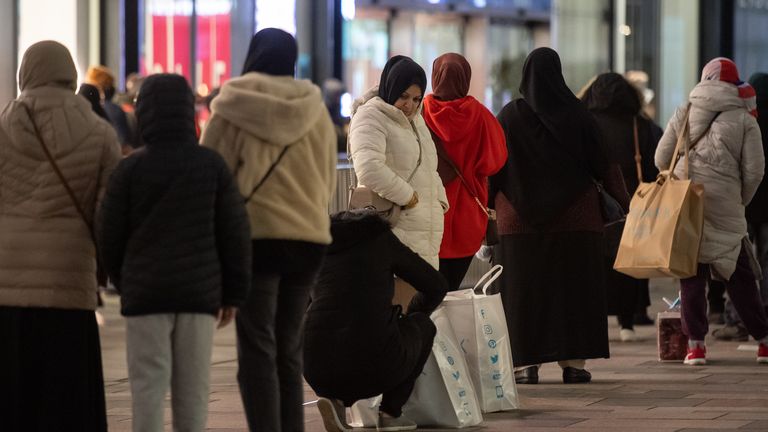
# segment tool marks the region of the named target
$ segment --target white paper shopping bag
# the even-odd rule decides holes
[[[448,293],[442,305],[465,355],[471,378],[483,412],[495,412],[516,409],[520,407],[514,376],[514,368],[506,319],[499,294],[487,295],[488,288],[499,277],[504,268],[500,265],[496,265],[479,280],[474,288]]]

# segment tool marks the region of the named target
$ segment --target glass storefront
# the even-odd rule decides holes
[[[352,97],[359,97],[369,88],[377,84],[386,60],[393,55],[406,55],[411,57],[424,68],[428,78],[427,92],[431,91],[431,80],[432,64],[435,58],[447,52],[456,52],[464,55],[471,64],[473,72],[470,94],[496,112],[517,93],[523,61],[532,47],[549,44],[549,27],[546,20],[533,22],[514,17],[508,18],[492,17],[488,14],[466,15],[453,12],[419,10],[411,3],[407,5],[401,1],[399,9],[385,9],[373,6],[357,7],[354,18],[344,22],[343,41],[344,82]],[[463,3],[462,12],[472,11],[476,13],[487,7],[504,7],[503,1]],[[549,1],[517,1],[520,5],[534,7],[549,7]]]
[[[752,74],[756,72],[768,72],[768,39],[765,34],[768,27],[768,2],[760,0],[736,0],[734,8],[734,60],[745,80]]]

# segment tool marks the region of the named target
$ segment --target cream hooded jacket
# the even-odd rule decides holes
[[[201,144],[219,152],[233,172],[242,195],[248,197],[274,164],[271,174],[246,203],[251,225],[251,238],[302,241],[321,244],[331,244],[330,221],[328,213],[329,202],[336,187],[336,134],[318,87],[306,80],[297,80],[289,76],[274,76],[252,72],[226,82],[212,104],[213,115],[202,137]]]
[[[88,227],[79,214],[48,160],[35,133],[27,108],[38,127],[47,147],[53,156],[91,224],[94,220],[98,199],[102,196],[110,174],[120,159],[120,148],[113,127],[93,113],[90,104],[75,92],[76,71],[66,49],[50,41],[34,45],[37,55],[26,55],[20,71],[22,91],[18,98],[7,105],[0,115],[0,306],[95,310],[97,303],[96,268],[96,250]]]
[[[698,84],[690,94],[691,111],[689,120],[691,140],[701,136],[712,121],[711,128],[692,150],[690,156],[690,177],[694,182],[705,185],[704,227],[699,259],[700,263],[711,264],[716,275],[726,280],[734,273],[743,238],[747,235],[747,224],[745,218],[745,206],[750,202],[762,179],[764,170],[764,157],[759,128],[755,118],[748,113],[744,100],[739,97],[737,86],[719,81],[705,81]],[[682,131],[687,106],[681,106],[676,111],[659,143],[655,157],[656,166],[661,170],[667,170],[672,159],[678,136]],[[683,176],[685,160],[681,160],[674,171],[677,176]]]
[[[409,203],[415,191],[420,199],[415,207],[402,211],[401,215],[393,229],[394,234],[406,245],[436,268],[440,265],[438,255],[443,233],[444,212],[448,210],[448,203],[443,185],[437,171],[437,154],[429,131],[420,113],[410,120],[397,108],[378,97],[378,87],[374,87],[353,103],[349,138],[350,154],[359,184],[367,186],[384,198],[402,206]],[[421,163],[410,182],[406,181],[417,166],[421,151]]]

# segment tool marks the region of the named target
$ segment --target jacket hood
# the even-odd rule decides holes
[[[425,113],[424,117],[430,127],[438,136],[447,141],[461,141],[470,134],[478,134],[477,129],[466,125],[476,125],[480,124],[480,118],[485,108],[473,96],[468,96],[458,99],[447,101],[438,100],[432,93],[425,98],[423,105]]]
[[[325,108],[319,88],[307,80],[297,80],[290,76],[272,76],[257,72],[250,72],[240,77],[231,79],[223,86],[219,95],[212,102],[212,112],[216,115],[220,116],[248,133],[262,140],[281,146],[289,145],[301,139],[313,128]]]
[[[389,104],[380,97],[378,95],[378,86],[374,86],[353,102],[351,113],[351,118],[353,118],[357,112],[359,110],[364,107],[367,109],[373,109],[382,113],[397,123],[404,127],[411,127],[408,119],[403,112],[393,105]],[[420,115],[424,105],[423,100],[417,109],[417,115]]]
[[[19,71],[19,86],[21,91],[28,90],[44,86],[56,86],[65,88],[74,92],[76,90],[77,74],[74,62],[68,49],[58,42],[49,40],[36,43],[29,47],[24,54]]]
[[[715,112],[721,112],[742,109],[749,111],[747,100],[740,97],[738,87],[733,84],[721,81],[710,80],[701,82],[694,87],[689,96],[689,100],[693,106],[705,110]]]
[[[38,127],[46,138],[45,144],[53,151],[58,151],[64,154],[73,149],[87,137],[102,121],[92,110],[89,102],[84,98],[75,94],[72,90],[58,86],[43,86],[22,92],[17,99],[10,102],[0,115],[0,126],[11,140],[11,144],[25,154],[30,151],[29,146],[34,146],[33,152],[37,153],[40,144],[31,142],[35,135],[34,128],[29,115],[32,115]]]
[[[185,78],[175,74],[156,74],[148,77],[142,85],[137,98],[135,111],[139,130],[143,140],[148,146],[163,145],[197,144],[195,124],[194,96]]]
[[[332,216],[331,221],[331,233],[333,241],[329,248],[328,253],[331,254],[342,252],[360,243],[371,239],[392,228],[389,223],[374,213],[366,212],[341,212]]]

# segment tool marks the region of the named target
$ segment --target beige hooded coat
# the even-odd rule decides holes
[[[690,178],[695,182],[704,185],[705,195],[703,236],[700,248],[699,263],[711,264],[715,275],[727,281],[734,273],[743,238],[747,235],[747,225],[745,217],[745,206],[750,202],[762,179],[764,170],[764,157],[760,131],[755,118],[748,113],[744,99],[739,97],[738,88],[732,84],[714,80],[700,82],[690,93],[691,112],[689,121],[692,140],[702,135],[711,122],[711,128],[692,150],[690,156]],[[672,159],[678,136],[682,131],[687,104],[677,109],[659,143],[655,157],[656,166],[661,170],[667,170]],[[675,173],[680,178],[684,173],[685,160],[681,159],[676,166]]]
[[[383,197],[401,206],[408,204],[415,190],[419,200],[416,206],[402,212],[393,230],[398,239],[437,269],[439,265],[439,252],[443,235],[444,215],[449,206],[444,187],[437,171],[437,152],[429,131],[421,114],[421,106],[418,113],[411,121],[397,108],[378,97],[378,87],[374,87],[353,103],[349,138],[350,154],[359,183],[368,187]],[[420,150],[422,159],[417,168]],[[414,172],[411,182],[406,180]]]
[[[336,133],[318,87],[306,80],[297,80],[290,76],[274,76],[256,72],[251,72],[226,82],[212,104],[213,115],[202,136],[201,144],[218,151],[233,172],[242,195],[248,197],[274,164],[274,168],[268,178],[246,204],[251,226],[251,238],[301,241],[319,244],[331,244],[328,206],[336,187]]]
[[[89,230],[48,160],[35,133],[27,108],[34,119],[45,142],[91,223],[94,222],[98,199],[102,196],[111,172],[120,159],[120,149],[113,127],[93,113],[90,104],[83,98],[75,94],[77,76],[74,64],[67,49],[56,42],[44,41],[31,46],[24,55],[19,74],[21,94],[7,105],[0,116],[0,305],[11,306],[93,310],[97,305],[95,248]]]

